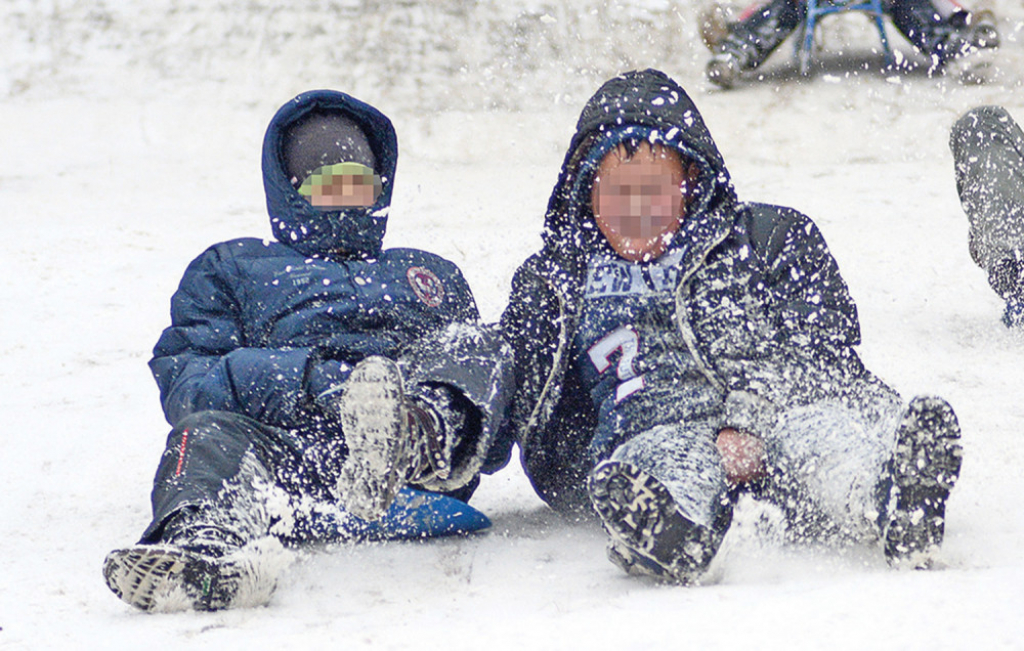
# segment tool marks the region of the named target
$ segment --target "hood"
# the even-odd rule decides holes
[[[301,94],[281,107],[270,122],[264,139],[262,165],[268,211],[274,235],[277,240],[309,256],[327,256],[374,257],[380,253],[385,232],[397,160],[397,138],[392,124],[388,118],[371,106],[341,92],[326,90],[316,90]],[[292,185],[283,165],[283,135],[290,126],[314,110],[321,111],[336,111],[355,121],[366,135],[377,161],[377,171],[382,181],[382,192],[372,207],[349,207],[325,210],[312,206]]]
[[[550,254],[560,257],[566,263],[573,260],[581,262],[597,249],[615,255],[598,230],[592,212],[590,192],[595,172],[603,156],[624,140],[638,137],[676,149],[684,156],[697,162],[701,171],[694,197],[682,227],[674,236],[673,246],[682,241],[706,241],[730,226],[734,218],[735,192],[721,156],[698,110],[681,86],[659,70],[626,73],[607,81],[587,103],[579,119],[556,185],[549,201],[545,222],[544,243]]]

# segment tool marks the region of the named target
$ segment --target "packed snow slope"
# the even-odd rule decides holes
[[[868,22],[853,16],[829,20],[818,66],[807,81],[795,74],[788,43],[766,64],[761,77],[725,93],[706,86],[693,4],[670,0],[562,2],[309,0],[286,3],[240,0],[6,0],[0,10],[0,212],[3,216],[0,394],[0,649],[123,648],[564,649],[1001,649],[1024,648],[1024,400],[1024,338],[999,324],[1001,305],[967,255],[967,224],[956,195],[947,138],[951,122],[974,104],[999,103],[1024,120],[1024,6],[1015,0],[994,0],[1004,41],[997,80],[981,87],[929,75],[894,29],[890,33],[909,66],[882,73]],[[270,237],[259,168],[261,135],[276,107],[300,91],[321,86],[349,91],[393,116],[402,147],[387,246],[415,246],[440,253],[463,267],[487,319],[500,315],[514,268],[539,245],[543,210],[579,110],[602,80],[621,70],[652,66],[671,73],[693,94],[730,168],[741,198],[791,205],[817,220],[859,304],[867,365],[905,395],[940,394],[954,405],[964,430],[963,475],[951,501],[940,569],[892,572],[877,548],[786,543],[771,512],[745,501],[704,586],[680,589],[628,578],[605,559],[603,532],[556,518],[534,495],[516,464],[485,480],[473,503],[494,519],[490,532],[468,538],[342,547],[298,556],[267,608],[207,614],[144,615],[117,600],[103,584],[99,568],[107,551],[134,541],[148,521],[148,493],[167,430],[146,361],[168,317],[169,298],[188,262],[210,244],[240,235]]]

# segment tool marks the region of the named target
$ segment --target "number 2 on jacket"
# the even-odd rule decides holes
[[[617,351],[621,353],[616,371],[617,377],[620,383],[616,390],[616,404],[644,387],[644,375],[637,375],[633,365],[635,359],[639,351],[639,336],[635,331],[627,326],[621,326],[600,340],[588,350],[588,355],[599,373],[602,373],[610,367],[612,355]]]

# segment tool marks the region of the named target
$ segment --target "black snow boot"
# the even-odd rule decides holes
[[[141,544],[111,552],[104,561],[103,572],[108,587],[122,600],[141,610],[155,612],[172,612],[188,610],[211,611],[241,607],[255,607],[268,602],[275,588],[278,569],[283,563],[283,551],[276,539],[269,538],[259,543],[252,543],[241,548],[197,544],[179,545],[171,543]]]
[[[204,515],[201,510],[184,509],[171,517],[164,529],[160,541],[152,544],[143,543],[111,552],[104,561],[103,572],[108,587],[122,600],[141,610],[155,612],[171,612],[187,610],[212,611],[238,607],[252,607],[267,604],[276,586],[276,578],[288,561],[279,540],[269,537],[245,544],[240,536],[222,527],[203,522]]]
[[[686,585],[694,583],[706,570],[721,543],[722,534],[694,523],[683,515],[665,485],[633,464],[616,461],[604,461],[590,474],[589,491],[592,502],[611,538],[608,549],[609,559],[629,574],[651,576],[664,581]]]
[[[931,564],[931,556],[941,544],[944,536],[945,508],[948,497],[958,478],[962,461],[959,423],[951,407],[944,399],[936,397],[917,397],[911,401],[897,431],[896,444],[892,462],[893,484],[889,521],[884,532],[884,551],[891,566],[925,568]]]

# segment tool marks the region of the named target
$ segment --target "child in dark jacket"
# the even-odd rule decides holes
[[[515,350],[516,390],[506,423],[520,444],[524,467],[538,494],[555,509],[572,514],[596,509],[610,537],[609,557],[624,570],[682,583],[693,582],[706,570],[731,522],[732,505],[738,491],[746,488],[784,508],[793,531],[858,539],[880,539],[890,563],[923,565],[943,537],[945,503],[960,468],[959,428],[951,407],[940,398],[916,398],[904,409],[897,394],[864,369],[853,347],[860,342],[856,309],[835,263],[813,221],[791,209],[737,201],[726,167],[695,106],[680,86],[659,71],[628,73],[606,82],[584,108],[547,209],[542,250],[528,259],[516,273],[501,328]]]
[[[953,125],[950,136],[950,146],[954,156],[956,183],[961,202],[970,224],[969,237],[969,250],[973,260],[987,272],[990,286],[1006,302],[1002,321],[1009,327],[1024,328],[1024,132],[1005,108],[997,106],[981,106],[968,111]]]
[[[397,160],[397,140],[390,120],[376,109],[341,92],[312,90],[286,103],[271,120],[263,145],[264,184],[275,241],[238,239],[212,246],[190,264],[171,303],[171,323],[157,343],[151,365],[171,431],[152,489],[153,519],[137,545],[110,553],[103,566],[107,585],[123,600],[143,610],[216,609],[264,603],[277,582],[273,548],[331,541],[337,530],[324,524],[354,517],[367,523],[381,517],[405,485],[467,499],[483,473],[498,470],[508,459],[487,457],[504,405],[507,348],[494,328],[482,328],[469,286],[454,263],[415,249],[382,249]]]

